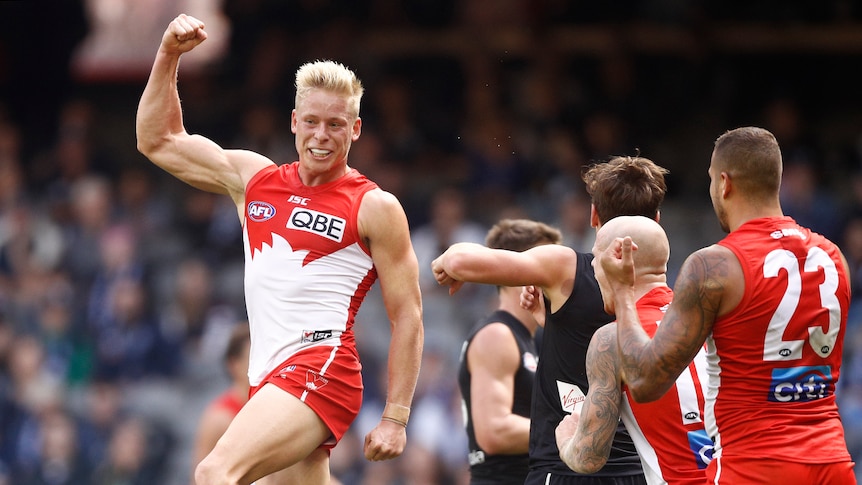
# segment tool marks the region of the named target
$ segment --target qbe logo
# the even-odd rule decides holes
[[[292,211],[287,223],[288,228],[309,232],[322,236],[337,242],[341,242],[346,224],[346,220],[342,218],[316,211],[307,209],[300,207],[296,207]]]
[[[773,369],[769,395],[767,400],[777,402],[806,402],[824,398],[833,394],[834,390],[834,384],[830,366],[803,366],[790,368]]]
[[[248,217],[253,221],[258,222],[262,222],[272,218],[276,212],[275,207],[266,202],[256,201],[252,201],[247,206]]]

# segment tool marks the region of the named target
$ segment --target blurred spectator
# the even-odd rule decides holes
[[[78,437],[75,422],[71,416],[61,411],[52,411],[41,417],[38,439],[40,443],[40,457],[35,463],[18,471],[15,481],[16,485],[78,485],[89,482],[89,472],[78,445]]]
[[[411,231],[411,238],[419,262],[420,280],[423,302],[426,353],[429,349],[450,349],[454,361],[458,357],[457,350],[472,325],[489,307],[491,299],[495,297],[495,290],[487,285],[466,285],[455,295],[449,297],[448,288],[438,285],[431,270],[431,261],[455,242],[472,242],[484,245],[486,228],[469,217],[467,196],[460,190],[453,187],[446,187],[435,192],[428,209],[429,221]]]
[[[157,322],[150,308],[148,291],[143,282],[135,278],[123,277],[113,283],[107,302],[108,310],[102,319],[90,321],[94,344],[94,375],[109,380],[118,380],[124,383],[157,376],[171,376],[175,374],[180,355],[178,350],[170,347],[163,337]]]
[[[107,454],[104,460],[97,468],[90,483],[94,485],[149,485],[161,482],[164,469],[163,465],[164,455],[170,451],[163,440],[163,436],[155,436],[160,430],[141,418],[131,417],[122,421],[115,427],[110,440]]]
[[[203,382],[211,382],[214,377],[221,375],[222,358],[229,343],[230,334],[240,316],[238,310],[219,300],[217,293],[217,279],[211,267],[205,261],[190,255],[174,266],[173,271],[169,274],[170,282],[165,284],[160,300],[158,314],[160,331],[173,349],[178,352],[177,358],[181,360],[182,372],[185,377]]]

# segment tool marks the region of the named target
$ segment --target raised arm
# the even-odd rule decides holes
[[[455,243],[432,262],[432,270],[439,285],[450,285],[450,293],[454,293],[465,282],[471,282],[513,287],[531,285],[540,287],[551,301],[561,305],[571,292],[577,265],[577,255],[573,249],[557,244],[548,244],[537,246],[522,252],[490,248],[476,243]]]
[[[729,283],[742,273],[738,262],[730,251],[720,246],[714,245],[695,252],[686,259],[674,286],[674,298],[653,339],[649,337],[640,325],[635,306],[635,296],[631,285],[633,271],[631,238],[626,238],[611,245],[601,256],[600,262],[613,288],[618,335],[618,346],[622,369],[622,376],[636,402],[649,402],[660,398],[671,386],[701,348],[711,332],[717,316],[735,307],[741,293],[741,276],[738,284]]]
[[[561,459],[573,470],[579,473],[595,473],[605,465],[610,454],[612,442],[618,426],[622,399],[621,382],[619,376],[616,351],[617,343],[616,330],[613,323],[602,327],[593,335],[586,356],[589,389],[581,410],[565,417],[556,429],[556,439]]]
[[[394,196],[377,188],[365,195],[359,213],[360,231],[369,247],[378,275],[383,298],[391,328],[391,337],[388,360],[387,402],[381,422],[365,438],[365,456],[370,460],[381,460],[393,458],[401,454],[406,443],[406,426],[418,376],[421,361],[424,338],[422,318],[422,306],[418,280],[418,262],[410,241],[408,223],[402,207]]]
[[[203,22],[193,17],[181,14],[171,22],[163,35],[148,81],[139,103],[136,120],[137,149],[158,166],[190,185],[207,191],[229,195],[241,206],[245,184],[252,175],[273,162],[261,155],[246,151],[224,150],[211,140],[201,136],[188,134],[184,126],[181,106],[177,86],[177,73],[181,55],[192,50],[207,38]]]

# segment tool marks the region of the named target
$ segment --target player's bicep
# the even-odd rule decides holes
[[[732,262],[728,258],[728,251],[712,247],[699,250],[685,260],[675,284],[673,301],[664,317],[654,338],[657,354],[663,356],[665,368],[681,371],[694,357],[702,347],[707,337],[711,333],[714,322],[721,310],[722,300],[727,293],[728,277]]]
[[[358,222],[360,235],[369,250],[379,278],[384,301],[389,309],[398,308],[421,308],[421,300],[418,283],[418,262],[411,243],[406,215],[397,199],[392,195],[381,190],[372,190],[365,195],[359,209]]]

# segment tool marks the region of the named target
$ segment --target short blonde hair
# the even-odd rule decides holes
[[[321,89],[332,92],[347,98],[349,111],[355,117],[359,117],[360,103],[364,90],[362,84],[353,71],[340,63],[328,60],[319,60],[303,64],[297,71],[295,83],[296,90],[295,105],[297,106],[307,97],[309,92],[314,89]]]

